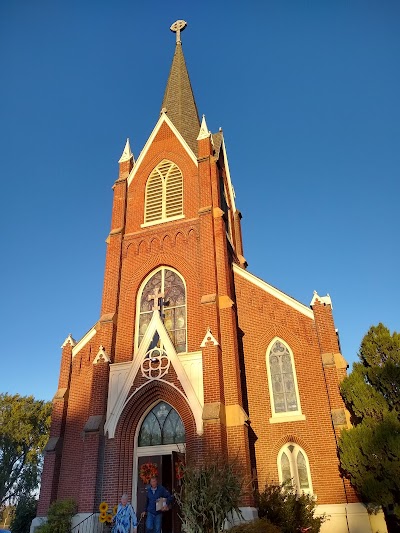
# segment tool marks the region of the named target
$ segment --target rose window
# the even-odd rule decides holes
[[[142,375],[148,379],[159,379],[169,372],[170,361],[165,351],[159,347],[155,347],[147,352],[143,360],[141,365],[141,369]]]

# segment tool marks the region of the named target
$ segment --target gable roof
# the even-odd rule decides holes
[[[141,152],[128,177],[127,182],[129,188],[132,181],[139,169],[152,143],[160,129],[165,122],[172,131],[196,166],[198,166],[197,158],[185,140],[170,119],[165,113],[161,113],[159,119],[146,143]]]
[[[250,273],[237,265],[233,264],[233,268],[234,274],[237,274],[248,281],[266,292],[276,298],[298,311],[306,316],[314,321],[314,314],[312,310],[300,302],[289,296],[278,289],[270,285],[261,279]]]

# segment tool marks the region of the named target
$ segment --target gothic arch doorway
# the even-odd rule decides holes
[[[138,515],[144,510],[146,502],[146,488],[148,484],[149,471],[156,471],[160,483],[172,493],[180,488],[181,483],[179,465],[185,461],[186,438],[184,425],[178,413],[171,405],[164,401],[159,401],[146,412],[138,426],[135,442],[135,450],[133,480],[133,501],[135,502]],[[171,511],[166,512],[163,516],[163,533],[181,533],[181,525],[175,504]]]

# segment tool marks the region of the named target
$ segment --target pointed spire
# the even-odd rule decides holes
[[[183,53],[180,37],[180,33],[186,25],[185,21],[177,21],[171,27],[171,31],[176,32],[177,38],[173,60],[161,108],[163,112],[166,112],[168,117],[188,144],[195,154],[197,154],[197,144],[196,139],[199,133],[200,123],[197,109]]]
[[[205,116],[203,113],[199,134],[197,138],[197,140],[201,140],[210,137],[211,133],[208,129],[205,117]]]
[[[121,163],[126,162],[134,158],[133,154],[131,151],[130,145],[129,138],[127,138],[126,144],[120,159],[119,159],[118,163]]]

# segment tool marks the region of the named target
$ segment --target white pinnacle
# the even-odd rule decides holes
[[[205,115],[203,114],[201,125],[198,137],[197,136],[197,140],[201,140],[209,137],[210,136],[210,132],[208,129],[206,122]]]
[[[129,138],[127,138],[126,144],[123,152],[118,162],[121,163],[129,161],[131,159],[135,160],[134,159],[133,153],[131,151],[130,145]]]

